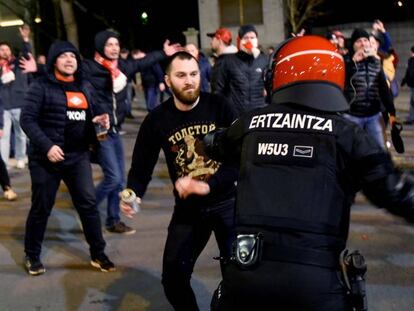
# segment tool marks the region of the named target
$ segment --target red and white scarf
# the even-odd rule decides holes
[[[106,59],[103,57],[97,52],[95,52],[94,60],[101,65],[111,73],[112,80],[113,84],[113,89],[114,93],[117,93],[121,91],[125,87],[127,83],[127,79],[125,75],[119,70],[118,65],[118,60],[112,60]]]
[[[1,80],[3,84],[9,83],[15,79],[15,76],[13,70],[15,57],[11,56],[7,59],[2,59],[0,60],[1,76]]]

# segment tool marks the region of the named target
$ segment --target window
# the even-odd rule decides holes
[[[262,0],[219,0],[221,23],[222,26],[238,26],[244,24],[263,24],[263,17]]]

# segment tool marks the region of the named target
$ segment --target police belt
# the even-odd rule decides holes
[[[323,251],[303,248],[299,248],[283,245],[278,245],[270,244],[265,242],[263,246],[261,260],[290,262],[308,265],[312,265],[321,267],[339,269],[339,255],[335,252]]]

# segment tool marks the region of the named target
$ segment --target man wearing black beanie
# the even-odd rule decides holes
[[[392,96],[386,81],[385,75],[379,58],[375,50],[371,45],[368,32],[363,29],[358,28],[353,31],[351,38],[351,42],[354,54],[345,57],[346,65],[346,82],[344,94],[350,105],[350,109],[344,116],[366,130],[371,137],[384,149],[386,149],[384,138],[384,133],[382,111],[385,110],[389,115],[389,120],[391,127],[394,123],[396,114]]]
[[[119,34],[109,30],[104,30],[95,35],[95,54],[94,59],[84,60],[82,69],[85,77],[92,85],[96,104],[93,111],[98,114],[109,113],[110,123],[107,139],[101,142],[98,152],[98,161],[104,173],[104,179],[96,188],[97,204],[107,198],[106,230],[113,233],[132,234],[136,231],[120,221],[119,198],[119,193],[125,186],[125,168],[123,144],[119,133],[127,112],[127,79],[133,77],[136,73],[161,61],[178,50],[179,44],[170,44],[168,40],[164,41],[164,51],[156,51],[147,54],[145,58],[135,60],[131,59],[125,60],[119,57],[120,51]]]
[[[216,65],[214,77],[211,82],[212,92],[229,98],[239,116],[245,112],[267,105],[264,98],[266,98],[265,85],[265,75],[268,65],[268,58],[258,49],[258,33],[254,25],[243,25],[239,28],[237,42],[238,52],[234,54],[230,54]]]
[[[103,237],[100,218],[96,203],[89,152],[90,145],[97,145],[98,143],[92,122],[98,123],[105,128],[109,127],[109,121],[108,114],[93,115],[93,97],[89,91],[87,83],[83,80],[79,70],[80,60],[80,55],[78,51],[70,42],[58,41],[50,47],[47,60],[47,73],[32,83],[25,98],[26,103],[22,112],[21,121],[22,127],[29,139],[29,165],[32,184],[32,202],[30,211],[27,218],[24,246],[25,256],[25,266],[29,275],[40,275],[46,271],[40,259],[41,250],[47,224],[61,180],[65,182],[81,221],[84,235],[90,247],[91,265],[105,272],[114,271],[115,267],[104,252],[106,242]]]

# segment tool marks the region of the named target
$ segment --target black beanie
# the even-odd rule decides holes
[[[98,32],[95,36],[95,41],[94,39],[95,45],[95,50],[103,57],[105,57],[104,52],[104,48],[106,43],[109,38],[115,38],[119,40],[119,34],[115,32],[107,30],[103,30],[105,31]]]
[[[55,41],[50,47],[48,53],[46,67],[48,71],[53,72],[56,61],[57,58],[62,54],[66,52],[71,52],[75,54],[78,64],[78,68],[79,68],[81,60],[79,52],[77,48],[71,43],[67,41]]]
[[[249,24],[247,25],[242,25],[239,29],[238,34],[239,38],[242,38],[245,34],[249,32],[253,32],[258,36],[257,30],[256,29],[254,25]]]
[[[351,45],[353,46],[354,43],[360,38],[367,38],[369,41],[369,33],[365,30],[361,28],[355,28],[351,36]]]

